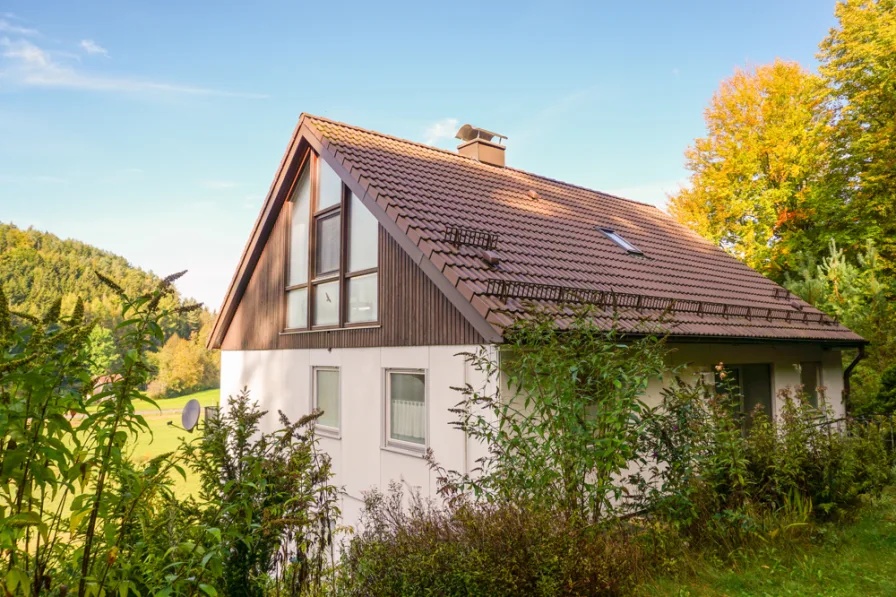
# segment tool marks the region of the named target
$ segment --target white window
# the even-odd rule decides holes
[[[808,397],[811,405],[817,408],[819,405],[819,387],[823,386],[821,376],[822,368],[820,362],[801,362],[800,367],[801,383],[803,391]]]
[[[331,367],[313,367],[313,409],[322,411],[322,415],[317,420],[317,426],[329,431],[338,432],[340,425],[340,392],[339,369]]]
[[[426,379],[425,372],[421,370],[387,370],[385,383],[386,399],[386,445],[421,451],[427,443],[426,424],[427,420],[426,393]]]

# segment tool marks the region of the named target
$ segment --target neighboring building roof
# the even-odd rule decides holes
[[[644,318],[667,312],[667,324],[673,336],[812,341],[846,344],[862,344],[864,339],[840,325],[654,207],[511,168],[489,165],[461,155],[315,116],[303,115],[295,134],[303,136],[349,180],[345,180],[393,233],[402,235],[423,254],[419,262],[441,273],[440,287],[451,289],[453,302],[462,296],[467,312],[486,320],[498,334],[533,302],[552,308],[559,299],[587,295],[584,300],[602,305],[607,327],[613,323],[613,304],[619,306],[617,323],[623,330],[638,331]],[[447,240],[465,232],[452,227],[464,227],[484,245],[497,240],[492,256],[484,254],[485,247],[458,245]],[[630,254],[599,229],[612,229],[644,254]],[[244,262],[234,279],[227,301],[237,298],[240,271],[247,271]],[[563,325],[563,314],[558,312],[558,322]],[[221,314],[226,318],[227,300]]]

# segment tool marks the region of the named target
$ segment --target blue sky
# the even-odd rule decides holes
[[[508,135],[508,165],[658,205],[687,178],[682,152],[694,137],[704,134],[702,111],[720,81],[738,67],[787,57],[814,69],[817,45],[834,24],[833,1],[595,2],[316,2],[92,2],[0,0],[0,221],[39,228],[119,253],[136,265],[163,275],[182,269],[191,271],[179,284],[182,291],[217,309],[297,118],[304,111],[451,149],[456,126],[467,122]]]

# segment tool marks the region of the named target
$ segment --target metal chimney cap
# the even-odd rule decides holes
[[[479,139],[490,142],[497,136],[499,145],[502,140],[506,140],[507,137],[494,132],[467,124],[465,124],[457,131],[456,138],[465,141],[470,141],[475,139]]]

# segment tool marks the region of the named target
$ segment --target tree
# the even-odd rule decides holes
[[[839,24],[820,45],[820,72],[830,90],[829,104],[836,115],[836,132],[833,148],[832,186],[838,189],[838,201],[832,203],[830,208],[839,211],[837,231],[842,239],[859,248],[865,239],[874,239],[890,277],[896,275],[896,0],[858,0],[838,3],[835,10]]]
[[[896,414],[896,363],[885,371],[881,378],[880,389],[873,404],[873,409],[876,414],[887,414],[891,415]]]
[[[868,241],[864,250],[852,261],[835,241],[831,239],[828,254],[820,260],[806,254],[796,276],[788,274],[784,286],[805,300],[833,317],[871,342],[867,350],[867,359],[861,362],[854,375],[856,381],[851,401],[858,410],[869,408],[877,391],[882,373],[888,366],[896,361],[896,304],[892,300],[892,289],[887,286],[883,264],[872,242]]]
[[[211,315],[203,313],[202,326],[198,332],[185,339],[175,334],[170,337],[155,357],[158,373],[150,389],[150,393],[157,396],[164,395],[176,395],[217,386],[219,381],[220,361],[219,353],[205,349],[207,338],[213,322]]]
[[[687,167],[691,171],[690,185],[670,200],[670,211],[679,221],[764,273],[778,275],[794,244],[793,238],[812,226],[816,187],[819,176],[825,170],[829,128],[829,112],[825,109],[822,80],[794,62],[777,60],[772,64],[745,70],[739,69],[717,89],[705,114],[708,136],[698,139],[686,152]]]
[[[114,337],[111,331],[107,328],[100,326],[94,326],[90,333],[88,338],[87,353],[90,364],[90,370],[91,374],[94,378],[108,373],[118,358]]]

